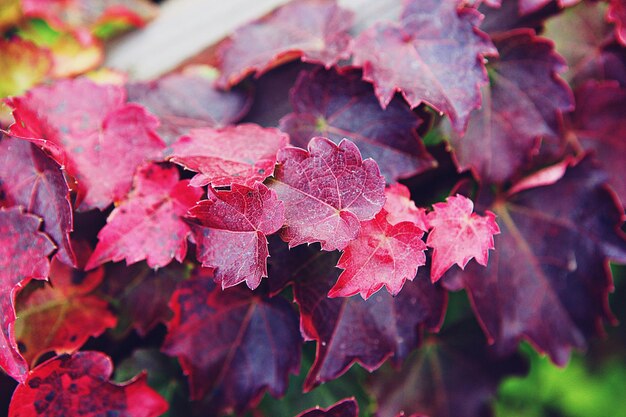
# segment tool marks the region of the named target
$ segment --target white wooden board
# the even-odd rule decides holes
[[[105,65],[128,72],[132,78],[139,79],[152,78],[174,68],[179,64],[230,33],[239,26],[267,13],[276,7],[287,2],[287,0],[168,0],[162,4],[159,16],[145,28],[126,35],[112,43],[107,49]],[[394,17],[398,13],[400,6],[400,0],[338,0],[341,6],[353,10],[356,14],[355,30],[358,32],[375,20]]]

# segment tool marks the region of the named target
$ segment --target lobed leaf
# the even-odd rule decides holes
[[[216,191],[209,187],[207,198],[188,210],[193,219],[200,223],[191,225],[197,247],[197,257],[203,266],[215,268],[215,281],[221,283],[222,288],[231,287],[245,281],[252,290],[258,287],[263,277],[267,277],[268,242],[266,236],[278,231],[284,223],[284,205],[277,197],[276,193],[258,182],[252,188],[235,184],[227,191]]]
[[[237,89],[226,92],[216,89],[213,81],[199,74],[189,73],[174,73],[155,80],[144,82],[132,82],[126,85],[126,89],[129,101],[138,103],[144,106],[152,113],[159,117],[161,123],[157,130],[162,139],[169,145],[175,142],[180,136],[188,134],[190,130],[205,127],[220,128],[238,121],[247,113],[252,102],[251,90]]]
[[[386,109],[381,109],[370,84],[361,80],[361,73],[355,70],[338,73],[334,70],[324,71],[321,67],[311,71],[301,72],[296,83],[290,93],[290,101],[294,112],[280,119],[280,129],[290,134],[293,145],[305,148],[312,136],[325,136],[337,144],[345,137],[357,144],[364,158],[373,158],[378,164],[382,175],[390,182],[418,174],[436,166],[435,161],[425,148],[416,131],[424,121],[424,117],[418,116],[397,99],[390,102]]]
[[[507,197],[497,199],[491,208],[498,216],[497,223],[502,233],[494,238],[497,249],[486,268],[469,265],[463,273],[459,273],[443,281],[449,289],[464,287],[468,292],[473,308],[490,342],[495,342],[497,349],[503,353],[514,351],[520,339],[529,340],[539,351],[546,352],[556,364],[565,365],[572,348],[584,349],[590,336],[602,332],[602,323],[613,320],[607,305],[608,292],[612,287],[607,259],[626,263],[626,238],[618,229],[623,221],[623,212],[606,186],[606,174],[596,168],[588,157],[566,170],[560,181],[524,189]]]
[[[428,214],[428,222],[431,229],[427,239],[426,245],[433,248],[431,272],[432,283],[438,281],[445,272],[456,263],[463,270],[471,258],[475,258],[480,265],[487,266],[489,253],[489,249],[495,249],[493,235],[501,233],[492,211],[487,211],[485,217],[472,212],[474,207],[472,200],[458,194],[447,198],[445,203],[437,203],[433,205],[433,211]]]
[[[107,266],[105,278],[97,293],[104,298],[109,298],[116,307],[116,312],[119,318],[117,327],[134,328],[140,336],[144,337],[160,323],[164,323],[171,318],[171,312],[168,307],[171,297],[180,282],[188,278],[189,272],[186,265],[173,262],[162,268],[154,269],[149,267],[144,263],[138,263],[128,266],[122,263]]]
[[[442,334],[427,341],[424,346],[408,359],[400,371],[385,367],[370,377],[370,390],[377,402],[376,416],[383,417],[413,416],[462,417],[488,416],[492,413],[489,405],[495,396],[500,383],[505,377],[524,374],[528,367],[518,355],[505,358],[500,358],[485,347],[483,341],[472,332],[473,326],[466,322],[461,322]]]
[[[576,110],[568,116],[569,126],[567,138],[574,148],[594,151],[596,158],[610,177],[610,184],[616,192],[623,205],[626,205],[626,179],[623,174],[623,168],[626,164],[626,100],[626,88],[622,88],[615,82],[608,81],[602,82],[589,81],[579,87],[576,91]]]
[[[39,231],[41,219],[35,215],[24,213],[20,206],[11,208],[0,208],[0,236],[3,242],[0,246],[0,365],[6,373],[20,382],[25,382],[29,366],[19,352],[14,333],[15,311],[15,298],[18,291],[32,279],[44,280],[48,278],[50,265],[48,257],[55,248],[51,240],[43,233]]]
[[[363,78],[373,83],[376,94],[383,108],[388,106],[396,92],[400,92],[413,109],[423,102],[448,115],[455,131],[464,132],[470,112],[481,105],[480,87],[488,81],[483,59],[487,56],[493,56],[498,53],[488,37],[477,29],[481,15],[473,8],[457,8],[458,2],[454,0],[413,0],[405,3],[400,23],[379,23],[361,33],[354,43],[354,64],[363,67]]]
[[[242,287],[221,290],[208,280],[197,279],[184,282],[173,296],[170,306],[174,312],[174,317],[168,324],[168,333],[161,351],[171,356],[177,356],[182,367],[189,380],[192,400],[202,401],[203,409],[211,415],[230,412],[241,413],[258,402],[265,391],[269,390],[274,396],[283,395],[287,388],[288,375],[299,371],[301,338],[297,326],[297,316],[286,300],[279,297],[270,299]]]
[[[123,199],[130,188],[135,170],[141,163],[159,156],[165,145],[155,132],[159,121],[138,104],[125,104],[125,94],[122,87],[113,85],[98,85],[85,79],[59,81],[52,85],[33,88],[23,96],[10,99],[8,103],[13,109],[15,123],[10,126],[10,134],[33,142],[45,150],[78,181],[79,210],[88,210],[94,208],[105,209],[111,202]]]
[[[58,354],[75,352],[91,337],[97,337],[107,329],[115,327],[117,319],[109,310],[109,303],[92,292],[101,284],[104,276],[104,269],[97,269],[89,273],[64,265],[54,258],[50,268],[50,283],[38,288],[28,287],[18,295],[16,303],[17,319],[15,323],[15,336],[22,355],[28,363],[34,366],[36,362],[44,353],[51,352]],[[90,253],[85,246],[78,244],[79,265],[84,265]]]
[[[163,398],[147,385],[145,374],[141,374],[123,385],[107,382],[113,371],[113,365],[111,359],[103,353],[92,351],[86,351],[68,355],[58,356],[43,363],[32,371],[25,382],[17,387],[13,395],[9,409],[9,417],[34,417],[38,416],[57,417],[76,415],[87,417],[96,417],[114,413],[121,416],[134,417],[157,417],[168,410],[168,404]]]
[[[60,167],[43,152],[33,145],[20,139],[5,136],[0,139],[0,191],[3,198],[0,198],[0,206],[22,206],[30,213],[40,216],[43,220],[43,231],[47,233],[55,243],[58,249],[55,256],[62,262],[69,265],[76,265],[76,261],[70,240],[70,233],[73,228],[73,215],[69,192],[69,187]]]
[[[151,268],[164,267],[174,259],[182,263],[187,251],[187,238],[192,232],[182,217],[201,198],[202,190],[190,187],[188,180],[179,180],[178,170],[172,166],[162,166],[150,163],[139,168],[135,176],[133,189],[126,199],[113,210],[107,219],[107,223],[98,234],[98,243],[86,266],[88,270],[109,261],[117,262],[125,259],[129,265],[144,259]]]
[[[561,114],[574,109],[573,95],[569,87],[557,74],[566,68],[563,59],[554,52],[554,46],[549,40],[535,36],[531,30],[520,29],[493,39],[501,56],[489,62],[490,84],[483,89],[483,107],[473,112],[469,120],[467,133],[463,136],[451,130],[449,139],[454,149],[454,156],[459,170],[471,169],[481,180],[491,183],[501,183],[514,177],[538,151],[541,140],[554,143],[559,136],[559,122]]]
[[[359,293],[365,300],[385,286],[391,295],[396,296],[402,288],[406,280],[412,281],[417,273],[418,267],[424,265],[426,261],[426,257],[424,253],[426,246],[422,240],[424,231],[411,222],[402,222],[392,225],[387,221],[387,212],[383,209],[373,220],[362,222],[359,236],[348,244],[338,262],[337,267],[343,269],[337,281],[328,293],[328,297],[348,297]]]
[[[353,13],[340,8],[335,0],[297,0],[288,3],[267,15],[240,28],[229,38],[219,46],[217,53],[219,61],[218,66],[221,72],[218,82],[221,86],[233,86],[252,73],[258,76],[283,63],[300,58],[305,62],[322,64],[328,68],[335,64],[341,59],[349,58],[349,46],[351,38],[348,32],[353,20]]]
[[[405,185],[398,183],[394,183],[387,187],[385,191],[386,199],[384,209],[387,213],[386,220],[393,225],[406,221],[410,222],[414,224],[423,231],[427,231],[430,229],[427,218],[426,210],[422,208],[417,208],[411,197],[409,189]]]
[[[300,308],[300,328],[306,340],[315,340],[317,344],[315,361],[306,378],[304,388],[309,391],[319,384],[335,379],[346,372],[355,361],[369,371],[376,369],[390,357],[399,364],[419,344],[421,329],[437,330],[441,324],[446,302],[446,293],[429,282],[424,268],[413,282],[406,282],[402,291],[395,298],[386,292],[378,292],[366,301],[358,297],[342,298],[328,298],[327,293],[337,280],[340,271],[334,267],[339,256],[335,253],[324,253],[310,247],[302,246],[291,250],[290,256],[300,262],[295,268],[287,257],[273,258],[271,274],[287,275],[294,284],[294,297]]]
[[[204,128],[192,129],[187,136],[182,137],[172,145],[172,153],[169,157],[170,161],[199,173],[190,181],[192,186],[198,187],[210,184],[215,187],[229,186],[235,183],[252,187],[255,182],[261,182],[273,174],[277,152],[288,144],[289,136],[274,128],[264,128],[254,124],[241,124],[220,129]]]
[[[380,175],[377,163],[370,159],[362,160],[358,147],[348,140],[344,140],[338,145],[323,137],[315,137],[309,142],[308,150],[292,147],[283,148],[277,155],[278,163],[274,175],[268,182],[268,186],[277,193],[279,199],[284,202],[286,223],[280,234],[291,247],[306,243],[320,242],[323,250],[344,249],[350,241],[358,236],[361,221],[370,220],[380,211],[384,204],[384,178]]]

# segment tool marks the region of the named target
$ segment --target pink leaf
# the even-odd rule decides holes
[[[235,183],[250,186],[257,182],[261,182],[273,173],[277,152],[288,144],[289,139],[287,135],[274,128],[264,128],[254,124],[241,124],[220,129],[204,128],[192,129],[188,136],[181,137],[177,142],[172,145],[173,154],[168,158],[173,162],[198,173],[191,181],[191,185],[197,187],[210,184],[215,187],[228,186]]]
[[[176,167],[164,167],[151,163],[139,169],[134,180],[134,188],[126,200],[116,207],[107,220],[107,224],[98,234],[99,241],[87,265],[87,270],[109,261],[117,262],[125,259],[128,265],[145,259],[151,268],[167,266],[175,257],[181,263],[187,252],[187,238],[191,230],[182,217],[201,197],[202,190],[190,187],[188,180],[179,181],[179,175]]]
[[[352,240],[358,236],[361,221],[372,219],[384,205],[384,178],[381,176],[376,162],[370,159],[362,160],[359,150],[350,140],[343,140],[338,146],[326,138],[316,137],[311,140],[307,150],[291,147],[285,148],[279,152],[275,178],[270,180],[269,187],[274,190],[285,204],[286,227],[282,230],[282,238],[288,242],[291,247],[306,243],[321,242],[323,250],[343,249]]]
[[[268,242],[266,236],[279,230],[284,223],[284,210],[283,203],[277,199],[276,193],[260,183],[256,183],[252,188],[235,184],[230,191],[216,191],[209,187],[208,198],[189,210],[192,217],[201,223],[192,225],[197,248],[197,258],[205,266],[216,268],[215,273],[215,281],[221,282],[222,288],[230,287],[245,281],[250,288],[256,288],[263,277],[267,277]]]
[[[433,248],[431,278],[434,283],[455,263],[463,269],[472,257],[480,264],[486,267],[488,260],[488,249],[494,249],[494,242],[493,235],[501,233],[495,219],[495,215],[488,210],[485,217],[473,213],[473,202],[464,196],[456,195],[447,198],[446,203],[437,203],[433,205],[433,211],[428,214],[428,221],[432,228],[428,237],[426,245]]]
[[[408,221],[413,223],[423,231],[428,231],[430,227],[428,225],[426,210],[422,208],[417,208],[415,204],[411,199],[410,192],[407,187],[399,183],[395,183],[386,188],[385,192],[386,200],[384,208],[387,212],[387,221],[393,225],[404,221]]]
[[[350,242],[339,260],[337,266],[344,270],[339,277],[337,282],[329,292],[328,297],[347,297],[359,293],[365,300],[384,286],[394,297],[402,288],[406,280],[412,280],[416,277],[418,267],[425,264],[426,258],[424,252],[426,246],[422,240],[423,231],[412,222],[401,222],[392,226],[387,220],[387,212],[383,209],[373,220],[362,223],[360,233],[357,239]]]
[[[125,104],[125,93],[123,87],[112,85],[98,85],[85,79],[60,81],[50,86],[44,86],[31,89],[26,95],[8,100],[16,121],[10,128],[11,134],[31,141],[45,150],[78,181],[79,199],[83,199],[78,210],[88,210],[94,208],[105,209],[111,202],[122,200],[130,188],[135,170],[142,162],[159,157],[164,144],[155,132],[159,121],[138,104]]]

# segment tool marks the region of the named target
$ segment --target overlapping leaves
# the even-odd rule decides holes
[[[507,2],[489,1],[405,1],[399,22],[380,22],[349,39],[352,14],[330,0],[301,0],[288,4],[239,30],[216,48],[220,90],[203,68],[139,83],[100,86],[82,78],[51,83],[9,100],[15,119],[8,136],[0,140],[0,237],[3,243],[0,264],[0,365],[19,382],[10,410],[11,416],[116,414],[147,417],[165,412],[165,403],[140,378],[123,387],[110,384],[111,362],[95,351],[74,353],[87,339],[118,323],[117,329],[94,343],[122,356],[120,340],[152,345],[151,353],[136,356],[167,362],[168,366],[149,366],[168,400],[171,387],[184,395],[187,377],[195,415],[242,413],[257,404],[265,392],[281,397],[300,362],[301,338],[315,343],[302,389],[308,390],[362,368],[372,372],[390,359],[402,373],[385,372],[371,377],[379,415],[483,416],[500,378],[520,370],[516,357],[507,357],[524,338],[560,364],[612,320],[606,297],[612,286],[607,261],[626,262],[626,245],[622,231],[623,212],[610,187],[624,195],[620,168],[624,165],[622,116],[624,81],[622,1],[612,1],[608,9],[580,4],[544,34],[549,37],[560,24],[570,28],[591,15],[593,29],[574,33],[582,49],[562,48],[568,37],[557,39],[557,49],[574,68],[565,78],[576,87],[576,110],[562,117],[573,105],[570,89],[558,76],[564,65],[549,41],[536,35],[546,20],[577,1],[520,0]],[[120,24],[144,24],[140,1],[106,1],[89,10],[90,1],[44,2],[24,0],[25,11],[49,19],[20,26],[15,38],[0,44],[10,70],[0,75],[2,95],[15,94],[52,76],[72,75],[94,65],[100,50],[94,36],[105,38]],[[423,331],[439,332],[449,290],[466,289],[492,351],[476,333],[451,332],[422,340]],[[75,218],[80,226],[73,234],[97,243],[87,271],[78,268],[70,238]],[[257,90],[253,104],[250,75],[258,77],[295,58],[327,67],[296,65]],[[356,416],[356,401],[347,399],[327,408],[308,409],[299,416]],[[446,131],[459,170],[469,169],[455,194],[439,185],[456,181],[455,166],[443,146],[423,147],[439,142]],[[81,59],[66,61],[81,34],[92,42]],[[68,353],[31,368],[45,352]],[[12,25],[16,16],[0,14],[0,25]],[[251,123],[236,125],[252,105]],[[481,33],[479,6],[489,15]],[[72,213],[108,207],[115,204],[111,212]],[[475,201],[460,195],[478,188]],[[289,89],[292,114],[285,116]],[[64,10],[65,15],[49,16],[50,10]],[[189,237],[195,253],[186,254]],[[326,406],[347,395],[327,399]]]

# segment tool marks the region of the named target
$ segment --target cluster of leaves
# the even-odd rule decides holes
[[[17,381],[8,416],[122,415],[127,416],[214,415],[273,412],[257,406],[266,392],[278,398],[315,390],[345,374],[355,363],[369,372],[367,397],[375,399],[377,416],[479,416],[489,412],[489,403],[503,376],[523,373],[525,366],[516,352],[523,339],[560,365],[614,320],[607,303],[612,284],[608,261],[626,263],[626,239],[622,231],[626,190],[622,171],[626,160],[626,59],[623,0],[594,3],[515,0],[506,1],[406,0],[394,21],[378,21],[359,33],[352,33],[353,14],[330,0],[296,0],[245,26],[220,43],[209,60],[218,70],[195,66],[148,82],[126,82],[124,76],[51,79],[50,73],[28,79],[29,85],[3,91],[12,116],[0,144],[0,368]],[[22,0],[22,13],[68,29],[69,34],[99,34],[108,15],[125,16],[136,2],[106,1],[98,17],[81,15],[89,1],[59,2],[59,11]],[[450,292],[466,290],[483,337],[471,320],[461,320],[441,330]],[[33,66],[20,28],[4,40],[10,78]],[[300,416],[355,417],[360,410],[354,397],[301,412]],[[316,344],[310,365],[302,354],[307,340]],[[289,378],[303,369],[306,375],[296,388]],[[132,379],[122,384],[110,382],[114,360],[118,366],[116,380]],[[578,29],[581,19],[589,23],[589,31]],[[360,413],[372,411],[365,400]]]

